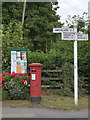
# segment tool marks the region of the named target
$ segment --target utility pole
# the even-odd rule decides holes
[[[26,4],[26,0],[24,0],[23,12],[22,17],[22,24],[24,24],[24,20],[25,14]]]

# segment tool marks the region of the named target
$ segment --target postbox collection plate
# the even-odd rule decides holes
[[[36,80],[36,74],[32,74],[32,80]]]

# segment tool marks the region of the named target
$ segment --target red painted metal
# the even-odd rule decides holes
[[[30,97],[41,97],[41,68],[43,65],[39,63],[31,63],[33,64],[29,64],[30,70]]]

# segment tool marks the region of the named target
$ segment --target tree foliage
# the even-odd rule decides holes
[[[45,51],[43,52],[48,52],[46,51],[50,50],[50,45],[51,47],[52,42],[56,41],[55,36],[52,31],[53,27],[57,27],[56,26],[60,27],[63,25],[60,23],[58,23],[58,20],[61,18],[57,15],[56,14],[55,10],[52,10],[52,3],[34,3],[28,2],[26,5],[25,19],[25,23],[23,28],[24,34],[25,39],[24,44],[26,47],[33,51],[40,50]],[[15,20],[20,21],[21,21],[22,15],[22,8],[23,4],[17,3],[3,3],[3,23],[5,26],[7,30],[8,26],[10,19],[13,23]],[[56,5],[57,7],[57,4]],[[8,7],[9,6],[11,7]]]
[[[77,15],[71,16],[69,15],[66,21],[67,26],[72,27],[73,27],[75,21],[76,23],[77,21],[77,31],[79,32],[88,33],[88,21],[87,17],[88,19],[88,15],[85,11],[82,15],[83,16]]]
[[[32,51],[40,50],[44,52],[45,52],[49,51],[52,43],[55,42],[57,37],[55,38],[56,34],[55,36],[52,31],[53,27],[57,25],[57,26],[61,26],[61,23],[57,23],[59,22],[57,21],[60,17],[57,15],[56,14],[55,10],[52,10],[52,3],[34,3],[28,2],[26,5],[25,19],[25,23],[22,29],[22,24],[20,23],[22,18],[23,4],[21,3],[3,3],[2,9],[3,17],[2,21],[4,29],[3,27],[3,61],[4,65],[8,62],[6,61],[10,61],[10,48],[15,47],[23,47],[27,48]],[[5,51],[9,51],[8,54],[9,55],[5,54]],[[8,47],[7,50],[5,50],[6,46]],[[57,7],[57,3],[55,3],[56,5],[56,9]],[[10,65],[10,62],[9,63]]]
[[[2,39],[2,57],[3,69],[4,69],[9,66],[10,66],[10,52],[11,48],[15,48],[18,47],[16,48],[22,47],[23,49],[24,45],[23,47],[24,43],[23,34],[22,27],[22,23],[18,21],[19,22],[15,21],[14,22],[13,24],[11,21],[10,21],[8,25],[7,31],[6,29],[5,31],[5,27],[3,24],[2,28],[3,32]]]

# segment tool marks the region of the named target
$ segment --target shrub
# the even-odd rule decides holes
[[[62,67],[62,74],[63,86],[61,90],[62,95],[68,95],[74,93],[74,69],[73,64],[69,63],[70,62],[65,62],[65,63]],[[79,96],[84,95],[86,92],[87,94],[88,89],[87,84],[84,80],[84,77],[82,76],[83,77],[79,76],[78,77],[78,90]]]
[[[8,92],[8,96],[9,94],[10,99],[26,99],[30,96],[29,95],[27,91],[28,91],[29,78],[26,73],[22,74],[21,73],[17,74],[14,72],[11,74],[7,72],[3,74],[4,80],[2,81],[3,85],[3,90],[7,90]]]
[[[82,96],[86,94],[87,92],[88,94],[88,85],[87,81],[84,80],[84,77],[78,77],[78,92],[79,96]]]
[[[73,93],[74,88],[74,84],[73,73],[74,73],[73,68],[74,70],[73,64],[72,64],[68,62],[64,62],[66,63],[62,65],[62,74],[63,88],[61,90],[62,94],[65,95],[67,94],[68,96],[69,93]]]
[[[3,90],[2,88],[2,100],[9,100],[10,98],[8,94],[8,91],[7,90]]]

